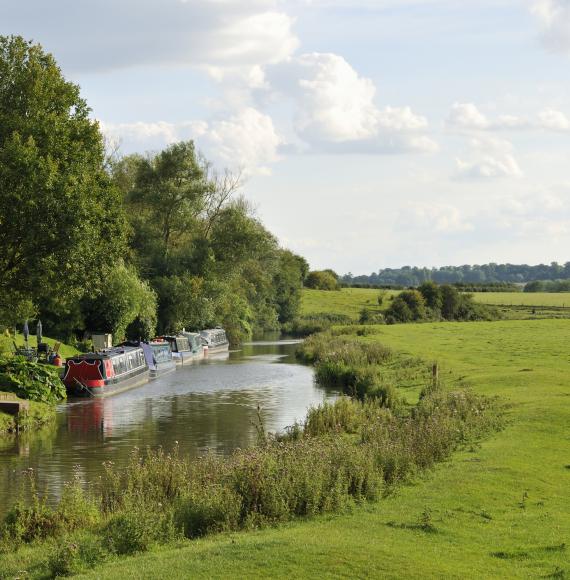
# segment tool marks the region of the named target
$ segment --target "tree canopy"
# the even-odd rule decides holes
[[[119,194],[104,169],[104,142],[97,123],[89,117],[90,111],[76,84],[66,81],[51,55],[45,53],[40,46],[16,36],[0,36],[0,249],[0,300],[4,306],[25,300],[36,301],[48,291],[77,298],[88,292],[96,292],[100,286],[102,272],[125,251],[125,224]]]
[[[282,249],[245,200],[237,196],[242,176],[226,171],[220,174],[197,152],[193,141],[175,143],[161,151],[145,155],[136,154],[112,159],[106,157],[103,137],[78,86],[66,80],[53,58],[40,47],[19,37],[0,37],[0,288],[0,327],[15,324],[20,319],[41,315],[46,332],[64,339],[91,330],[112,332],[116,339],[153,336],[154,331],[169,332],[224,324],[233,343],[251,335],[254,330],[274,329],[298,315],[301,287],[309,267],[302,258]]]

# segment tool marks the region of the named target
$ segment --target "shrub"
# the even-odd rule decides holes
[[[426,314],[426,303],[422,294],[416,290],[408,290],[400,293],[394,300],[386,312],[386,316],[389,316],[395,320],[401,322],[408,322],[425,319]]]
[[[142,505],[132,505],[110,518],[104,532],[106,544],[109,550],[121,555],[147,551],[154,543],[165,543],[177,537],[172,510],[163,505],[152,506]]]
[[[65,387],[59,377],[57,369],[42,364],[29,361],[21,357],[13,357],[8,359],[0,360],[0,381],[3,389],[16,393],[18,397],[44,403],[55,403],[66,398],[66,392]]]
[[[303,337],[328,330],[334,324],[340,324],[349,325],[353,323],[352,319],[349,316],[335,313],[319,313],[300,317],[292,321],[282,325],[281,329],[284,333],[299,337]]]
[[[222,485],[216,484],[197,487],[192,490],[188,496],[180,500],[176,508],[175,517],[177,528],[182,530],[187,539],[203,536],[207,534],[238,529],[242,509],[241,498],[233,491]]]
[[[48,567],[52,576],[55,578],[63,576],[68,576],[78,571],[79,561],[80,561],[78,545],[70,540],[66,540],[62,542],[58,542],[54,550],[48,559]]]
[[[329,271],[311,271],[307,276],[304,283],[305,287],[313,289],[335,291],[340,289],[340,284],[334,274]]]
[[[359,322],[361,324],[381,324],[385,323],[384,316],[381,312],[375,312],[367,308],[363,308],[360,313]]]

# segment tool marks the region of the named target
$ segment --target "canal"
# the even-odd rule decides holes
[[[0,517],[17,500],[20,493],[23,470],[31,468],[35,471],[40,490],[46,490],[51,500],[59,496],[65,483],[78,469],[84,481],[94,481],[103,471],[103,462],[112,461],[119,465],[126,463],[133,448],[162,447],[168,450],[177,442],[183,454],[195,456],[211,451],[218,454],[228,454],[237,448],[243,448],[256,442],[258,410],[266,430],[275,432],[304,419],[308,408],[336,396],[336,392],[316,386],[312,368],[296,363],[294,355],[297,341],[283,340],[268,340],[243,344],[240,350],[182,367],[141,387],[104,399],[70,401],[59,406],[55,424],[20,436],[0,437]]]

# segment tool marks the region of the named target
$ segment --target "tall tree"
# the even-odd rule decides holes
[[[125,226],[120,199],[104,169],[104,144],[97,122],[90,118],[90,111],[76,84],[66,81],[52,56],[44,52],[41,47],[16,36],[0,37],[0,301],[9,303],[16,296],[36,300],[47,292],[59,294],[63,297],[83,295],[86,290],[97,289],[106,266],[111,265],[124,250]]]

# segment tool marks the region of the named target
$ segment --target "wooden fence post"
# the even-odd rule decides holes
[[[432,369],[432,378],[433,386],[436,387],[438,386],[439,378],[439,369],[438,364],[437,362],[433,364]]]

